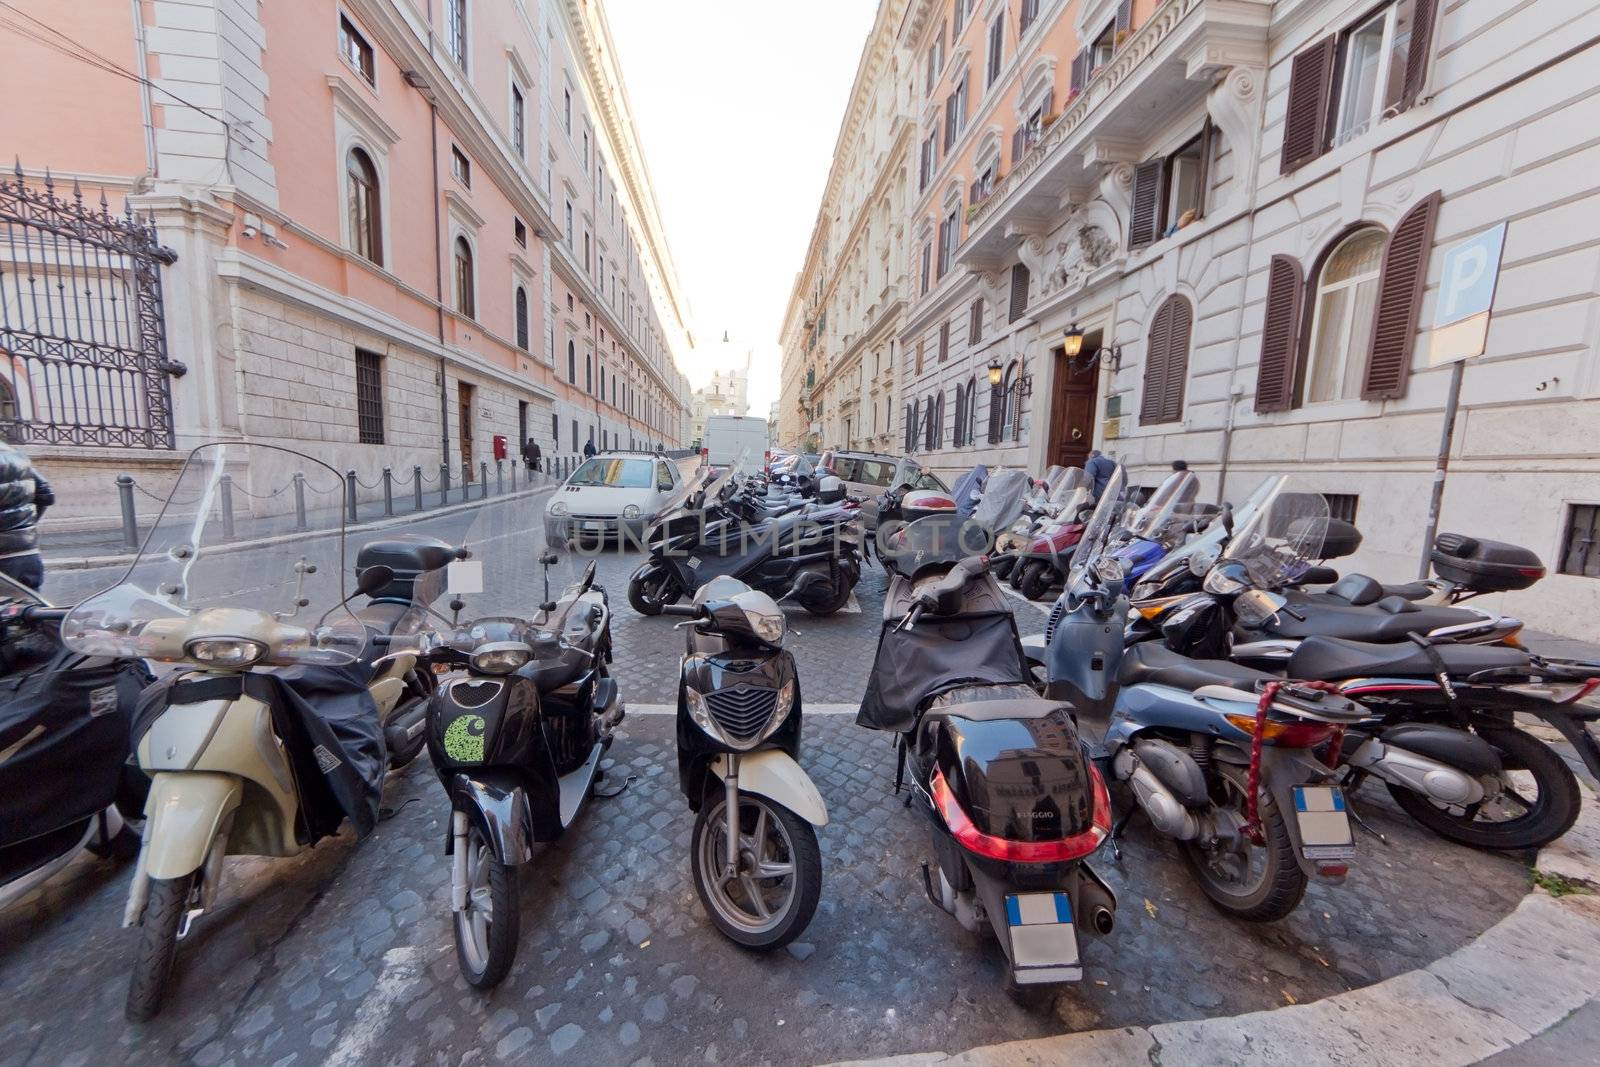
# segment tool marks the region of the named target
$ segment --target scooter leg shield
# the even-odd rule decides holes
[[[475,777],[459,773],[453,777],[449,790],[454,808],[465,812],[477,825],[501,862],[510,865],[520,865],[531,860],[533,838],[528,796],[520,785],[511,781],[489,776]]]
[[[828,818],[825,804],[819,792],[805,771],[785,752],[775,749],[740,755],[739,760],[738,779],[740,791],[764,796],[782,805],[816,826],[827,825]],[[727,757],[720,754],[711,764],[711,773],[720,778],[726,773]]]
[[[189,875],[201,867],[226,816],[240,804],[243,786],[238,778],[225,774],[186,772],[182,773],[157,773],[153,778],[145,809],[148,820],[144,837],[142,865],[143,873],[154,879],[172,879]]]

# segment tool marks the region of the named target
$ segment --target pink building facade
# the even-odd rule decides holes
[[[524,440],[535,439],[547,457],[595,447],[681,447],[689,427],[688,387],[676,361],[693,343],[601,6],[576,0],[313,0],[287,5],[238,0],[55,3],[25,2],[30,32],[0,39],[0,76],[11,100],[39,99],[7,120],[6,149],[22,163],[10,186],[42,192],[47,168],[58,198],[107,199],[153,221],[157,241],[173,255],[160,272],[166,368],[149,386],[169,393],[170,435],[147,431],[129,448],[118,422],[148,417],[95,399],[74,403],[15,357],[9,387],[16,436],[63,492],[58,523],[92,524],[117,510],[112,476],[125,471],[160,493],[186,448],[206,440],[245,439],[293,446],[357,476],[372,496],[385,466],[408,486],[415,467],[429,480],[496,477],[496,438],[505,439],[509,477]],[[33,334],[92,329],[93,323],[46,324],[13,285],[7,320]]]

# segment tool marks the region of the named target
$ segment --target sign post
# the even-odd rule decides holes
[[[1418,575],[1423,580],[1430,575],[1432,546],[1437,533],[1466,360],[1484,351],[1507,223],[1503,222],[1453,245],[1444,255],[1440,292],[1427,353],[1428,367],[1452,364],[1449,386]]]

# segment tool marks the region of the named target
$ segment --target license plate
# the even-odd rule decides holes
[[[1069,894],[1064,892],[1008,895],[1005,899],[1013,962],[1017,968],[1042,967],[1070,967],[1079,964],[1078,947]]]
[[[1347,859],[1355,855],[1353,835],[1342,792],[1338,787],[1322,787],[1302,786],[1293,788],[1295,811],[1302,842],[1302,853],[1308,859]]]
[[[584,531],[594,531],[596,532],[604,530],[604,523],[595,521],[582,521],[579,528]]]
[[[699,567],[702,561],[697,557],[690,556],[687,561],[687,565],[691,570]]]

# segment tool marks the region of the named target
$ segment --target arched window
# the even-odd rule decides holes
[[[529,330],[528,301],[526,289],[519,284],[515,291],[515,320],[516,342],[518,348],[527,350],[529,346]]]
[[[457,236],[454,246],[455,278],[456,286],[456,310],[462,315],[470,319],[475,317],[474,270],[473,253],[470,245],[465,237]]]
[[[593,394],[593,357],[592,353],[586,353],[585,360],[585,388],[588,393]]]
[[[359,148],[351,148],[347,155],[348,209],[351,249],[359,255],[380,266],[383,262],[379,182],[376,168],[365,151]]]
[[[1182,418],[1193,317],[1192,305],[1184,296],[1171,295],[1161,304],[1152,320],[1148,339],[1139,424],[1144,425],[1178,422]]]
[[[576,384],[576,360],[575,341],[569,340],[567,353],[568,357],[568,365],[569,383]]]
[[[606,392],[606,370],[603,362],[599,367],[599,396],[604,399]]]
[[[1348,235],[1327,253],[1312,284],[1313,302],[1306,361],[1303,373],[1305,403],[1360,397],[1365,366],[1362,356],[1367,350],[1378,301],[1379,276],[1387,236],[1380,227],[1364,227]]]

